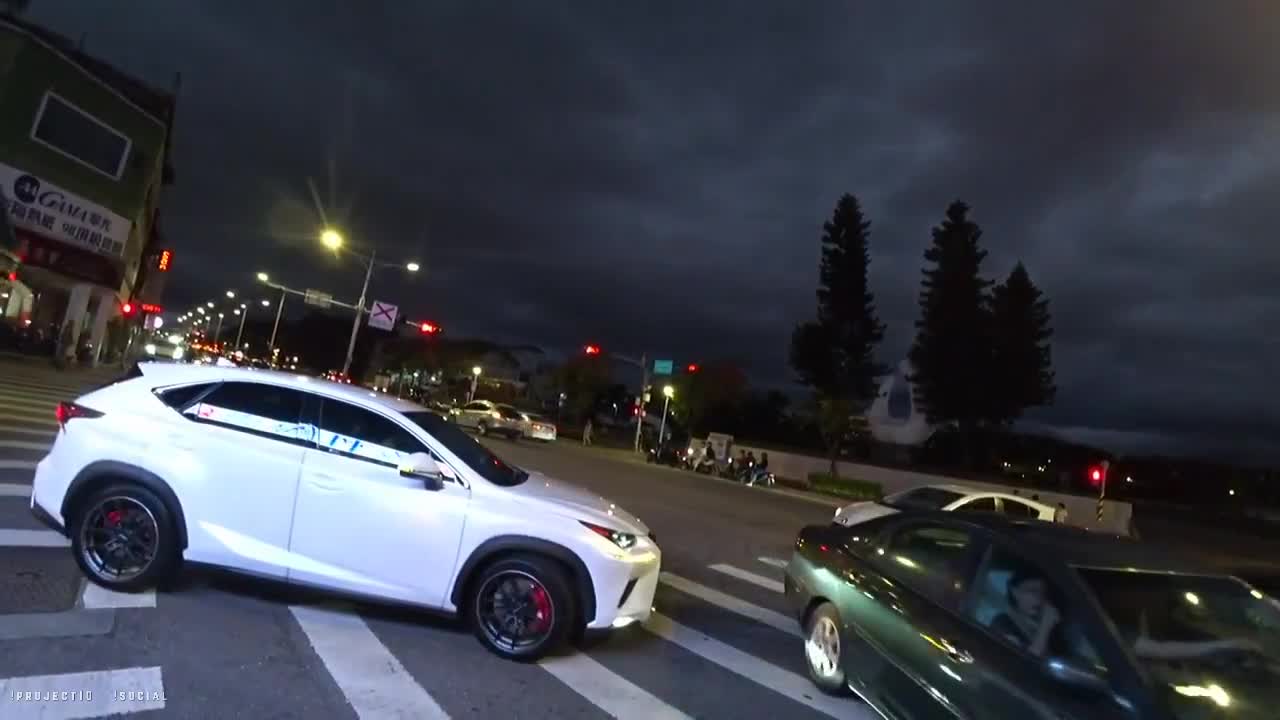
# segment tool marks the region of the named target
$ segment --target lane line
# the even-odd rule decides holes
[[[14,460],[0,459],[0,470],[35,470],[38,461]]]
[[[538,665],[606,713],[619,720],[692,720],[689,716],[645,690],[623,678],[582,652],[574,652],[569,655],[542,659]]]
[[[29,499],[32,491],[32,486],[14,483],[0,483],[0,497],[20,497]]]
[[[56,407],[58,401],[50,399],[17,396],[0,393],[0,406],[7,407],[16,407],[24,409],[31,408],[42,409]]]
[[[0,448],[36,450],[46,450],[51,447],[51,443],[45,443],[21,441],[16,441],[0,440]]]
[[[728,594],[673,574],[662,572],[659,580],[669,587],[783,632],[794,637],[804,637],[796,620],[782,613],[755,605]]]
[[[449,717],[429,693],[417,683],[394,655],[382,644],[359,616],[353,613],[308,606],[291,606],[290,609],[315,651],[357,715],[362,720],[380,720],[384,718],[413,718],[445,720]]]
[[[85,609],[128,608],[156,608],[156,596],[153,589],[138,593],[123,593],[109,590],[86,580],[80,599],[80,605]]]
[[[16,420],[25,425],[43,425],[56,428],[57,424],[56,419],[49,417],[49,414],[44,412],[36,413],[21,413],[0,409],[0,419]]]
[[[165,697],[161,667],[134,667],[115,670],[6,678],[0,679],[0,715],[7,720],[82,720],[165,709]]]
[[[788,563],[782,559],[766,556],[761,556],[756,559],[762,563],[776,568],[785,569]]]
[[[52,436],[56,435],[56,420],[49,429],[38,429],[29,427],[29,425],[0,425],[0,434],[26,434],[48,436]]]
[[[707,567],[712,570],[777,593],[784,593],[784,587],[781,581],[760,575],[725,564],[714,564]]]
[[[682,625],[655,611],[644,625],[646,630],[707,660],[794,701],[833,718],[844,719],[870,720],[874,717],[870,710],[848,700],[824,695],[812,683],[808,678],[785,670],[708,636],[701,632]],[[802,661],[802,646],[796,645],[796,660]]]
[[[0,547],[56,548],[70,546],[70,541],[58,532],[51,530],[37,530],[0,528]]]

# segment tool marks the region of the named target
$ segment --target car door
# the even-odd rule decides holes
[[[860,639],[867,643],[867,652],[846,654],[846,672],[860,681],[860,691],[874,696],[874,702],[897,720],[922,720],[955,716],[975,718],[972,691],[964,682],[971,673],[972,656],[967,645],[957,638],[958,611],[980,554],[981,540],[965,528],[938,523],[910,521],[891,526],[868,557],[881,576],[881,581],[860,589],[862,595],[875,600],[874,611],[858,614]]]
[[[253,382],[226,382],[209,386],[205,392],[193,393],[190,385],[160,393],[162,399],[179,411],[188,422],[174,426],[165,444],[176,454],[192,455],[182,482],[182,500],[188,525],[188,559],[236,568],[269,576],[286,577],[290,527],[304,449],[315,429],[302,421],[304,394],[286,387]]]
[[[975,658],[968,682],[979,698],[979,706],[1004,708],[1007,717],[1034,720],[1116,720],[1134,717],[1119,698],[1125,696],[1125,672],[1109,672],[1103,653],[1115,658],[1100,620],[1083,599],[1086,594],[1064,574],[1054,572],[1053,567],[1022,554],[1001,539],[991,545],[976,574],[962,612],[967,626],[958,630]],[[1039,654],[1001,628],[1002,615],[1007,616],[1016,602],[1013,584],[1030,577],[1044,584],[1046,601],[1057,609],[1061,616],[1044,651]],[[1103,678],[1115,677],[1114,688],[1087,687],[1055,677],[1048,667],[1051,661],[1077,667]]]
[[[325,397],[320,403],[315,447],[305,450],[290,543],[292,559],[289,579],[434,607],[442,606],[455,563],[470,497],[469,489],[456,480],[458,472],[448,468],[455,480],[430,490],[420,478],[400,474],[399,463],[411,453],[426,452],[440,462],[440,457],[408,429],[408,422],[349,403]]]

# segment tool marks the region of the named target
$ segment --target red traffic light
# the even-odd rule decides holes
[[[424,334],[436,334],[441,329],[436,325],[429,322],[422,322],[419,326],[420,332]]]
[[[1089,467],[1086,475],[1089,482],[1092,486],[1097,487],[1101,485],[1106,480],[1107,468],[1106,464],[1094,465]]]
[[[695,363],[688,364],[686,369],[688,373],[696,373],[700,367]]]
[[[121,304],[121,313],[126,316],[132,315],[135,309],[134,304],[127,302]]]
[[[585,354],[590,355],[598,355],[601,351],[599,347],[595,345],[588,344],[584,348]]]

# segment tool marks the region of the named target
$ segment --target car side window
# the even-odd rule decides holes
[[[971,563],[974,540],[968,532],[955,528],[931,525],[914,525],[894,531],[879,556],[891,574],[922,594],[947,607],[958,608],[971,571]]]
[[[183,415],[196,422],[218,425],[241,431],[289,441],[308,442],[314,433],[314,427],[302,421],[303,393],[292,389],[268,384],[244,382],[226,382],[219,385],[183,410]]]
[[[215,383],[200,383],[188,385],[172,386],[154,390],[157,397],[168,406],[180,412],[188,407],[195,400],[217,384]]]
[[[1002,505],[1004,514],[1017,518],[1032,519],[1039,517],[1039,512],[1031,506],[1019,501],[1002,498]]]
[[[970,619],[1007,644],[1037,659],[1057,657],[1100,670],[1104,669],[1099,656],[1083,632],[1070,605],[1071,599],[1039,566],[998,545],[992,547],[977,573],[969,603],[965,613]]]
[[[974,512],[988,512],[993,513],[997,512],[995,499],[991,497],[984,497],[975,499],[969,501],[956,508],[958,510]]]
[[[464,409],[472,411],[482,411],[488,408],[482,403],[477,402],[473,402],[466,405]]]
[[[409,454],[420,452],[430,453],[429,448],[395,422],[374,412],[340,401],[325,399],[321,407],[317,443],[320,448],[358,459],[394,467]]]

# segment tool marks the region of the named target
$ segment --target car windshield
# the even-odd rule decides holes
[[[884,500],[884,504],[900,509],[923,510],[935,510],[940,509],[964,497],[962,494],[936,487],[922,487],[889,496]]]
[[[1225,577],[1077,568],[1080,575],[1094,591],[1102,607],[1179,720],[1223,717],[1226,709],[1233,718],[1274,718],[1280,699],[1280,603],[1234,578]]]
[[[522,484],[528,477],[528,473],[514,466],[508,464],[457,426],[433,412],[407,412],[403,415],[424,430],[472,469],[496,485],[508,487]]]
[[[499,405],[495,407],[503,419],[512,420],[519,420],[523,419],[522,414],[513,407],[504,405]]]

